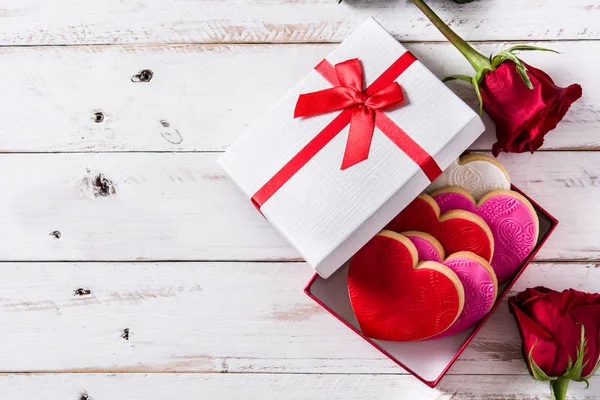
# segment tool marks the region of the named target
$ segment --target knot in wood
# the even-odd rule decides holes
[[[103,112],[95,112],[93,118],[94,122],[97,123],[101,123],[104,121],[105,117]]]
[[[137,74],[133,76],[132,75],[131,81],[134,82],[143,82],[143,83],[152,81],[153,75],[153,71],[152,71],[148,69],[144,69]]]

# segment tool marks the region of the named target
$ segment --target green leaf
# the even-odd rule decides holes
[[[566,373],[561,377],[577,381],[581,379],[581,375],[584,365],[584,360],[586,343],[585,334],[585,329],[583,325],[581,325],[581,337],[579,347],[577,353],[577,357],[575,363],[572,368],[568,368]]]
[[[590,385],[589,381],[587,379],[583,378],[580,379],[575,382],[582,382],[586,383],[586,385],[585,389],[588,389]]]
[[[484,73],[490,71],[486,69],[481,73],[477,73],[474,77],[470,77],[466,75],[458,74],[452,75],[444,78],[442,82],[446,82],[454,80],[460,80],[468,83],[474,85],[475,92],[479,102],[479,114],[481,115],[483,112],[483,102],[479,84],[482,78]]]
[[[472,80],[473,85],[479,102],[479,115],[481,116],[483,112],[483,102],[481,92],[480,93],[479,81],[474,77]]]
[[[534,344],[531,348],[529,352],[528,358],[531,368],[534,379],[542,381],[552,381],[556,379],[557,378],[552,378],[546,375],[546,374],[542,369],[538,367],[534,360],[532,356],[533,350],[538,343],[537,339]]]
[[[568,363],[565,372],[566,370],[566,372],[571,370],[573,365],[572,360],[572,359],[569,355],[568,359]]]
[[[559,54],[561,53],[555,50],[536,46],[524,45],[517,45],[508,49],[507,51],[512,53],[516,51],[545,51]]]
[[[494,70],[507,59],[507,57],[506,53],[510,53],[508,51],[504,50],[503,50],[493,57],[491,61],[491,69]]]
[[[472,78],[466,75],[458,74],[454,74],[456,75],[447,76],[441,81],[446,82],[454,80],[460,80],[466,82],[470,84],[472,83]]]
[[[525,84],[530,90],[534,89],[533,85],[527,73],[527,71],[526,67],[517,65],[517,70],[522,79]]]
[[[501,52],[495,57],[501,57],[509,60],[515,63],[517,71],[523,81],[527,87],[531,90],[533,89],[533,85],[527,73],[527,70],[524,64],[512,53],[505,50]]]
[[[587,382],[587,380],[594,376],[596,372],[600,369],[600,358],[599,360],[595,367],[587,376],[581,379]],[[589,387],[589,382],[588,385]]]

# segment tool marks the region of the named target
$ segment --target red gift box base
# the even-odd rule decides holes
[[[461,333],[440,339],[427,340],[418,342],[393,342],[371,339],[363,335],[354,316],[347,289],[347,282],[348,264],[342,267],[328,279],[324,279],[315,274],[305,288],[305,293],[334,316],[386,356],[430,387],[435,387],[485,323],[541,248],[558,224],[557,220],[525,194],[513,185],[512,189],[524,195],[535,208],[539,218],[539,236],[537,245],[513,279],[501,286],[497,301],[487,316],[471,329]]]

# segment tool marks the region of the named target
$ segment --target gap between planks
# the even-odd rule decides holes
[[[164,47],[166,48],[204,46],[204,47],[217,46],[223,47],[232,46],[282,46],[339,45],[343,41],[283,41],[279,42],[273,41],[248,41],[244,42],[228,41],[210,41],[206,42],[192,41],[193,42],[145,43],[97,43],[49,44],[0,44],[0,49],[37,48],[63,48],[67,47],[74,48],[101,48],[105,47],[156,48]],[[564,39],[539,39],[525,38],[527,39],[501,40],[468,40],[469,44],[482,45],[487,45],[500,44],[513,45],[533,42],[540,43],[557,43],[600,42],[600,38]],[[446,40],[404,40],[396,39],[403,44],[416,45],[420,44],[429,45],[445,45],[450,43]]]

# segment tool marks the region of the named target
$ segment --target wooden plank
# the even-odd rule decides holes
[[[248,200],[226,177],[216,164],[219,153],[97,153],[93,154],[0,154],[0,178],[4,192],[0,199],[0,219],[4,226],[0,233],[0,260],[131,260],[288,260],[300,257],[253,207]],[[513,182],[560,220],[561,224],[539,255],[539,259],[554,260],[600,260],[600,248],[597,242],[597,227],[600,223],[599,152],[538,152],[533,155],[523,154],[502,155],[500,159],[512,174]]]
[[[3,89],[0,93],[0,131],[5,132],[0,139],[0,149],[5,152],[154,151],[221,151],[243,133],[249,125],[259,118],[321,59],[333,49],[335,45],[186,45],[169,46],[153,45],[149,46],[108,46],[0,48],[0,84]],[[547,136],[546,149],[600,149],[600,139],[596,133],[600,128],[600,80],[595,67],[600,64],[599,42],[572,42],[531,43],[558,49],[563,55],[531,51],[523,56],[528,62],[542,67],[562,85],[578,82],[584,87],[584,97],[576,103],[558,128]],[[450,44],[411,44],[407,47],[440,77],[455,73],[469,73],[469,65]],[[449,83],[452,89],[475,107],[476,102],[472,88],[463,83]],[[491,149],[495,133],[492,123],[486,119],[488,130],[472,148]],[[488,43],[478,46],[484,54],[496,53],[510,44]],[[142,69],[150,69],[154,74],[150,82],[131,82]],[[101,123],[96,122],[96,112],[105,113]]]
[[[399,39],[417,41],[441,40],[442,36],[410,1],[346,1],[339,6],[335,0],[325,1],[302,0],[282,2],[275,0],[232,0],[227,2],[204,0],[139,0],[135,2],[124,2],[120,0],[107,0],[91,6],[76,0],[63,0],[51,4],[34,0],[4,0],[1,11],[0,45],[92,44],[225,42],[339,42],[368,17],[373,15]],[[588,0],[538,0],[517,2],[508,6],[502,1],[489,1],[460,6],[449,2],[435,2],[431,4],[450,25],[469,40],[523,40],[600,39],[600,32],[597,22],[600,18],[600,7]]]
[[[0,269],[0,343],[0,372],[228,372],[232,373],[405,374],[403,370],[374,349],[306,296],[302,290],[314,271],[304,263],[208,263],[4,263]],[[516,325],[504,301],[450,371],[450,375],[477,374],[527,375]],[[571,287],[585,291],[597,291],[600,271],[596,264],[536,263],[530,266],[516,285],[515,291],[541,284],[559,290]],[[125,329],[129,329],[128,340],[123,337]]]
[[[549,388],[547,383],[536,381],[527,376],[503,377],[486,375],[476,376],[453,376],[445,378],[436,389],[431,389],[409,376],[340,375],[224,374],[127,374],[123,375],[95,374],[30,374],[24,375],[11,374],[0,376],[0,389],[9,399],[42,398],[46,400],[82,399],[105,400],[123,399],[134,400],[172,400],[220,399],[235,400],[271,400],[275,399],[298,400],[338,399],[351,400],[398,398],[402,399],[447,400],[455,399],[534,400],[549,398]],[[600,377],[594,377],[591,381],[591,387],[585,391],[583,383],[572,383],[568,393],[570,399],[600,400]]]

